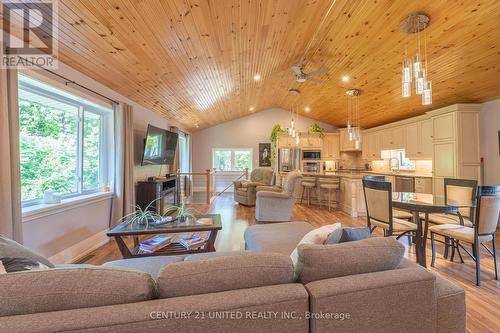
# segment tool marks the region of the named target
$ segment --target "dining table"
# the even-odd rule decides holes
[[[392,192],[392,206],[395,208],[411,212],[413,216],[413,222],[417,224],[417,231],[416,236],[417,238],[415,242],[416,246],[416,260],[421,266],[426,267],[426,246],[429,223],[429,214],[435,213],[454,214],[460,216],[459,210],[462,208],[473,208],[475,203],[471,200],[470,202],[456,202],[449,200],[444,196],[424,193],[404,192]],[[421,217],[422,213],[424,216],[423,220]]]

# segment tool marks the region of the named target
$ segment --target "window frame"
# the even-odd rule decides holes
[[[245,170],[236,170],[234,169],[235,165],[235,152],[240,151],[246,151],[250,153],[250,165],[249,170],[250,172],[253,168],[253,149],[251,148],[212,148],[212,168],[214,168],[217,172],[221,173],[225,172],[229,173],[242,172]],[[216,168],[215,163],[215,155],[217,151],[230,151],[231,153],[231,170],[220,170]]]
[[[112,106],[108,108],[97,104],[89,100],[84,97],[75,95],[62,89],[24,73],[19,73],[18,78],[18,90],[24,90],[77,108],[77,168],[75,176],[77,188],[76,192],[61,194],[61,200],[74,198],[102,192],[102,187],[107,184],[111,184],[113,177],[111,165],[114,160],[114,149],[110,149],[113,145],[113,136],[114,118]],[[99,184],[97,188],[89,189],[83,189],[84,179],[83,175],[84,169],[84,135],[85,113],[87,112],[100,116],[99,143]],[[23,208],[43,204],[43,197],[29,200],[22,200],[21,204]],[[32,101],[18,97],[18,99],[29,103],[34,103]],[[105,151],[112,152],[111,156],[106,157]],[[39,82],[41,86],[37,86],[29,81]],[[43,86],[49,86],[53,91],[46,90]],[[21,77],[27,78],[28,82],[24,81]]]

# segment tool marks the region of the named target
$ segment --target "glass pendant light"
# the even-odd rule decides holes
[[[417,78],[415,83],[416,93],[418,95],[422,95],[424,88],[426,79],[423,72],[420,72],[418,77]]]
[[[296,136],[296,145],[299,145],[300,141],[300,138],[298,134]]]
[[[411,95],[411,82],[403,82],[402,85],[402,97],[410,97]]]
[[[412,66],[411,61],[409,58],[405,58],[403,62],[402,73],[402,82],[405,83],[410,83],[412,80]]]
[[[422,73],[422,64],[420,54],[417,52],[415,56],[415,59],[413,64],[414,66],[414,75],[417,80]]]
[[[424,105],[428,105],[432,104],[432,81],[426,80],[425,83],[423,90],[422,97],[422,104]]]

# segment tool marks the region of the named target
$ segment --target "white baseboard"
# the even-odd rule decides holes
[[[106,235],[109,230],[106,229],[88,238],[83,240],[60,252],[48,258],[52,262],[56,264],[65,264],[72,263],[84,257],[91,252],[110,241],[110,238]]]

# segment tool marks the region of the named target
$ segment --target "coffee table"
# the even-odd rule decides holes
[[[143,257],[165,255],[177,255],[210,252],[215,252],[214,245],[218,231],[222,229],[221,219],[220,214],[209,214],[207,215],[197,216],[198,219],[203,218],[212,218],[212,225],[197,224],[195,221],[182,223],[177,221],[162,225],[157,226],[151,225],[148,226],[135,223],[131,224],[125,221],[111,229],[107,234],[110,237],[114,237],[121,253],[124,258]],[[174,238],[177,234],[186,233],[191,233],[193,232],[208,232],[208,237],[207,241],[201,248],[189,250],[180,244],[174,242],[152,253],[144,253],[139,250],[139,236],[146,235],[168,234]],[[128,247],[124,239],[127,237],[133,237],[134,242],[132,248]]]

